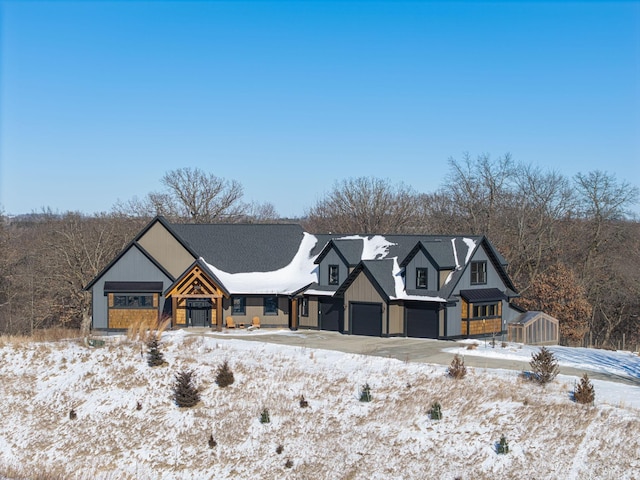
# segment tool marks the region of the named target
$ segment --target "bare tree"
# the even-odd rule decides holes
[[[336,182],[330,192],[306,212],[305,228],[314,232],[355,233],[404,233],[414,229],[418,200],[417,194],[409,187],[401,183],[394,186],[387,180],[370,177],[359,177]]]
[[[246,218],[249,206],[242,202],[243,189],[240,183],[234,180],[227,180],[205,172],[198,168],[182,168],[166,172],[161,181],[166,190],[161,192],[151,192],[142,200],[135,198],[127,202],[119,203],[114,206],[114,212],[124,214],[148,218],[158,215],[163,215],[173,221],[187,221],[195,223],[236,222]]]

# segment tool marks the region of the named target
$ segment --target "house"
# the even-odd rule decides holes
[[[520,314],[509,302],[518,295],[505,270],[506,261],[483,236],[366,235],[311,235],[295,224],[171,224],[162,217],[155,217],[84,289],[92,293],[92,326],[98,330],[125,330],[133,321],[164,316],[171,319],[172,328],[196,326],[222,328],[224,319],[231,316],[236,324],[250,324],[257,315],[262,326],[331,330],[348,334],[382,336],[404,336],[430,338],[462,338],[504,333],[507,324]]]

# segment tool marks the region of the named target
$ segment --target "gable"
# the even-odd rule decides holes
[[[207,272],[198,261],[179,278],[175,282],[165,293],[166,297],[172,296],[177,297],[193,296],[196,297],[216,297],[229,296],[226,291],[212,275]]]
[[[137,242],[159,263],[174,277],[178,277],[194,262],[195,258],[175,237],[160,221],[155,221],[142,235]]]

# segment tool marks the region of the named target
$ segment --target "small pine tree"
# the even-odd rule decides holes
[[[260,423],[266,424],[264,423],[270,423],[270,417],[269,412],[267,408],[263,408],[265,409],[261,412],[260,421]]]
[[[291,459],[287,459],[286,463],[285,464],[285,468],[289,468],[288,469],[293,467],[293,461]]]
[[[305,399],[304,395],[301,395],[300,399],[299,404],[301,408],[306,408],[310,405],[308,405],[308,401]]]
[[[221,366],[218,369],[215,381],[219,387],[224,388],[234,383],[234,375],[229,366],[227,361],[225,360]]]
[[[538,353],[532,355],[532,359],[530,362],[531,369],[535,380],[542,385],[544,385],[550,382],[556,377],[559,372],[558,363],[553,353],[545,347],[541,347]]]
[[[509,447],[508,442],[504,434],[503,434],[500,439],[499,443],[496,446],[496,452],[499,454],[507,454],[509,451]]]
[[[438,403],[437,401],[432,404],[431,409],[429,413],[432,420],[441,420],[442,418],[441,406],[439,402]]]
[[[573,397],[576,402],[582,404],[586,404],[590,405],[594,403],[595,397],[595,392],[593,384],[590,381],[587,373],[584,373],[583,377],[581,378],[580,383],[575,386]]]
[[[369,384],[367,382],[362,388],[359,401],[364,402],[371,402],[372,398]]]
[[[281,454],[282,453],[284,448],[282,444],[279,444],[276,449],[276,452],[277,454]]]
[[[151,332],[146,343],[148,349],[147,354],[147,362],[150,367],[161,366],[165,364],[163,353],[159,349],[159,339],[157,333]]]
[[[175,383],[173,388],[175,404],[179,407],[193,407],[199,402],[200,398],[199,391],[195,386],[192,379],[193,373],[191,370],[182,370],[175,375]]]
[[[77,414],[75,410],[75,409],[71,408],[69,412],[69,419],[71,420],[75,420],[77,418]]]
[[[457,354],[455,354],[453,359],[448,369],[448,375],[455,379],[461,379],[466,376],[467,370],[464,364],[464,359]]]
[[[208,440],[208,444],[209,448],[213,449],[214,448],[217,446],[217,443],[212,434],[211,433]]]

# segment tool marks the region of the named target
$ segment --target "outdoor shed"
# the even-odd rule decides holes
[[[521,314],[507,325],[508,341],[532,345],[555,345],[559,343],[559,324],[558,320],[545,313],[538,311],[529,311]]]

